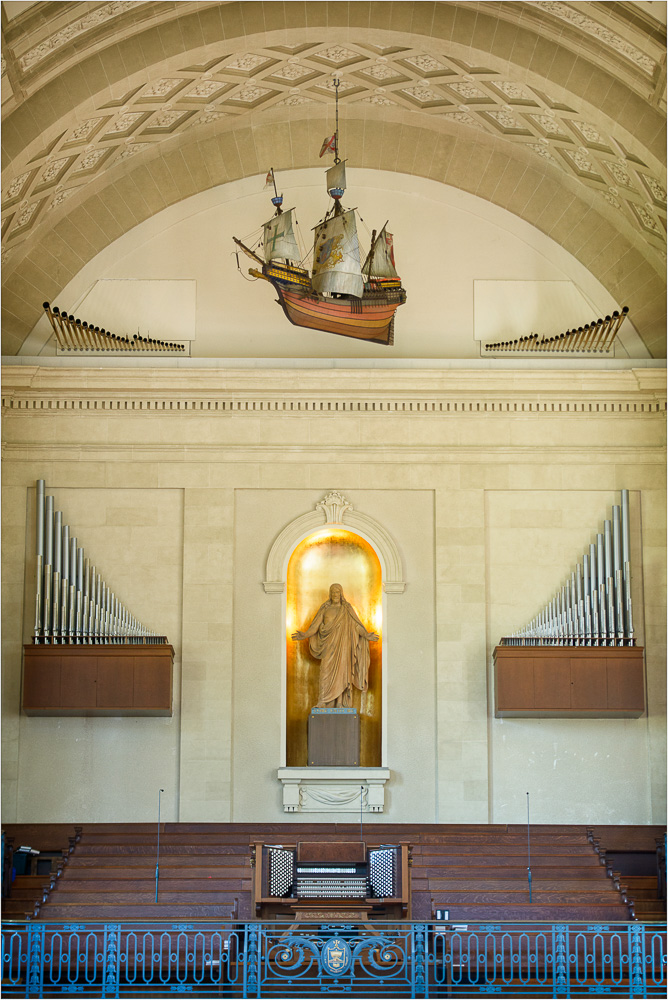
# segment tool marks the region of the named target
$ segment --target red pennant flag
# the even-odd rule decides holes
[[[326,138],[323,142],[319,155],[321,157],[327,152],[335,152],[336,144],[335,140],[337,136],[334,134],[330,137]]]
[[[266,177],[265,185],[265,189],[273,184],[273,177],[271,169],[267,174]]]

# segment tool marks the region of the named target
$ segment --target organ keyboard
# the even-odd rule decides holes
[[[373,895],[368,881],[367,864],[342,867],[338,866],[298,865],[296,879],[292,893],[297,897],[322,899],[327,898],[366,898]]]

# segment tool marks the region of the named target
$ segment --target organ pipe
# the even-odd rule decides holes
[[[583,327],[575,328],[559,335],[550,337],[540,337],[535,333],[512,340],[486,343],[483,349],[490,352],[589,353],[610,353],[620,327],[630,310],[626,305],[621,311],[614,310],[612,314],[593,321]]]
[[[62,512],[54,510],[54,497],[45,495],[45,480],[38,480],[36,488],[36,591],[33,642],[39,644],[139,644],[166,644],[166,637],[155,634],[136,619],[102,579],[100,574],[63,520]]]
[[[612,518],[604,521],[603,532],[596,532],[596,541],[590,543],[582,558],[571,571],[548,604],[524,628],[501,640],[501,645],[628,646],[634,646],[636,641],[634,636],[631,593],[629,495],[627,490],[621,490],[621,505],[613,505]]]
[[[133,352],[150,353],[165,352],[175,354],[186,354],[186,344],[147,337],[143,337],[136,333],[133,337],[122,337],[81,320],[45,302],[43,307],[51,325],[59,352],[78,351],[88,353],[113,352]]]

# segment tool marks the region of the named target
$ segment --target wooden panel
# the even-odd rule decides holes
[[[571,685],[571,708],[589,711],[599,710],[603,712],[607,707],[607,682],[606,659],[579,660],[571,659],[570,663]]]
[[[644,711],[645,696],[644,687],[644,676],[642,659],[625,657],[614,658],[606,658],[607,679],[608,707],[614,709],[637,709],[640,713]]]
[[[67,708],[95,708],[97,701],[96,691],[97,683],[97,661],[93,658],[83,659],[65,655],[61,662],[61,692],[60,707]]]
[[[535,696],[534,708],[542,710],[549,709],[569,709],[571,705],[571,673],[569,660],[558,660],[537,656],[533,660]]]
[[[101,708],[133,708],[133,690],[134,658],[119,656],[106,656],[97,659],[97,696],[96,707]]]
[[[348,864],[366,861],[366,845],[363,841],[351,842],[326,843],[316,842],[300,842],[297,846],[297,861],[302,862],[327,862],[332,863],[339,862]]]
[[[60,705],[61,671],[61,656],[55,656],[48,660],[42,659],[26,660],[23,682],[23,708],[48,708],[54,705]]]
[[[134,694],[133,703],[136,708],[153,709],[160,706],[171,705],[172,701],[172,671],[171,657],[153,655],[134,658]]]
[[[358,766],[360,759],[360,726],[358,713],[335,709],[322,714],[313,709],[308,719],[308,764],[318,766]]]
[[[526,662],[509,659],[499,660],[497,664],[496,677],[496,704],[507,708],[524,709],[533,709],[535,705],[533,659],[527,658]]]
[[[115,715],[153,715],[170,716],[172,712],[172,682],[173,648],[169,645],[140,645],[120,643],[106,646],[76,645],[43,645],[25,644],[24,651],[23,711],[30,715],[74,716]]]
[[[636,718],[643,714],[645,704],[644,691],[644,663],[642,647],[502,646],[494,650],[495,717],[577,717]]]

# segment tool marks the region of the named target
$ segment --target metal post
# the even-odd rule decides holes
[[[159,863],[160,830],[160,818],[161,796],[165,789],[159,789],[158,806],[158,815],[157,838],[156,868],[155,877],[155,902],[158,903]]]
[[[528,862],[527,869],[529,896],[529,903],[532,903],[532,876],[531,867],[530,844],[530,794],[527,790],[526,797],[527,795],[527,858]]]

